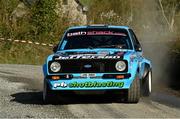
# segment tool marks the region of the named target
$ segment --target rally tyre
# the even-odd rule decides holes
[[[43,92],[43,100],[44,104],[51,104],[56,103],[57,98],[56,100],[57,96],[58,95],[54,94],[56,93],[51,90],[50,89],[48,84],[46,80],[47,79],[44,79],[44,83]]]
[[[143,87],[142,92],[143,90],[143,96],[146,97],[150,96],[150,95],[152,91],[152,71],[150,70],[145,78],[143,82]]]
[[[138,103],[140,98],[140,80],[138,76],[136,76],[136,77],[131,85],[130,89],[128,89],[127,100],[128,103]]]

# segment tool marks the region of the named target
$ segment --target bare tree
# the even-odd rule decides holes
[[[174,3],[170,3],[171,5],[170,6],[172,7],[168,9],[170,9],[168,17],[165,13],[165,10],[162,1],[163,3],[163,0],[159,0],[159,3],[162,14],[168,26],[170,31],[173,32],[174,30],[175,17],[177,9],[177,8],[179,5],[179,4],[178,0],[173,2]],[[168,18],[169,15],[169,20]]]

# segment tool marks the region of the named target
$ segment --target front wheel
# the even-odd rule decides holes
[[[138,103],[140,98],[140,80],[138,76],[136,76],[136,77],[132,83],[130,89],[128,89],[127,98],[127,102],[130,103]]]
[[[50,88],[45,78],[44,80],[43,93],[43,101],[45,104],[54,103],[55,103],[57,99],[57,95],[55,93],[55,91],[54,93],[51,89],[50,91]]]
[[[149,71],[147,75],[143,81],[142,88],[143,86],[142,92],[143,90],[143,96],[147,97],[150,96],[150,95],[152,91],[152,71]]]

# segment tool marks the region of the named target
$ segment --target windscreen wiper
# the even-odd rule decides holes
[[[90,46],[88,46],[88,49],[94,49],[94,47]]]
[[[127,45],[123,44],[121,45],[106,45],[98,46],[98,48],[121,48],[121,49],[125,46]]]

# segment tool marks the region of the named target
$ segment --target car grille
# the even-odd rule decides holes
[[[120,72],[116,70],[115,67],[116,62],[120,60],[94,60],[90,59],[92,60],[88,60],[82,59],[84,60],[64,60],[58,61],[61,65],[61,69],[59,73],[111,73]],[[128,69],[127,67],[125,71],[122,72],[127,72],[128,70]],[[51,63],[52,62],[49,62],[49,68]],[[128,61],[124,60],[126,63],[127,65],[127,62]],[[49,70],[50,73],[54,73],[52,72]]]

